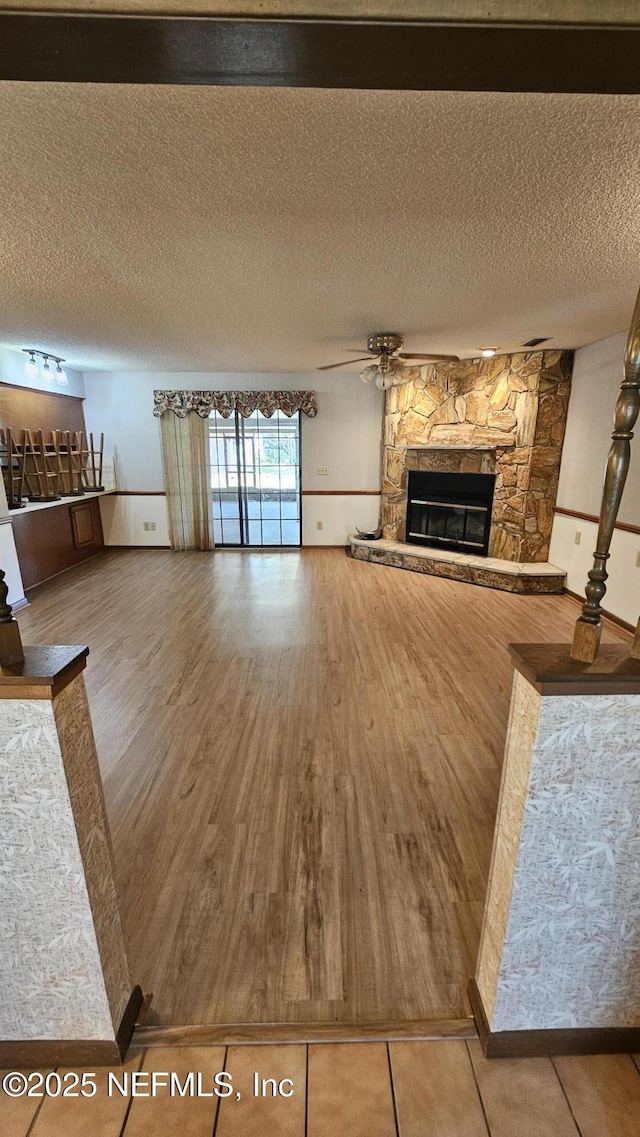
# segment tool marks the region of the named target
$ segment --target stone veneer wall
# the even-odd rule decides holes
[[[465,472],[496,472],[496,479],[489,556],[520,562],[547,561],[568,407],[573,356],[572,352],[555,350],[531,352],[414,368],[411,382],[387,391],[385,414],[381,522],[385,539],[405,541],[407,469]]]

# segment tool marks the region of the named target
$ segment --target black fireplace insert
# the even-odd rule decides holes
[[[495,474],[446,473],[429,471],[409,471],[406,542],[485,556],[488,552]]]

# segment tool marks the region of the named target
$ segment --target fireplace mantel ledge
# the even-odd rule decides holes
[[[399,445],[394,449],[417,450],[444,450],[449,451],[453,450],[494,451],[497,449],[504,449],[515,448],[515,441],[508,442],[482,443],[464,443],[460,444],[446,443],[406,445]]]

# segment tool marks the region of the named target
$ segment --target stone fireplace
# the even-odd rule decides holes
[[[408,471],[495,475],[488,548],[489,557],[520,563],[547,563],[570,390],[572,352],[555,350],[526,352],[452,364],[436,364],[414,369],[411,382],[387,391],[385,414],[381,519],[384,539],[399,542],[406,541]]]

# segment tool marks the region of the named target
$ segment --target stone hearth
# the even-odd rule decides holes
[[[352,534],[350,538],[351,553],[354,559],[405,569],[516,593],[558,593],[563,591],[566,575],[563,570],[549,563],[523,563],[488,557],[478,556],[387,540],[366,541]]]
[[[536,351],[450,364],[436,364],[414,369],[411,382],[387,391],[385,414],[382,497],[383,538],[402,543],[405,539],[407,470],[496,473],[489,551],[490,558],[522,564],[547,562],[570,390],[572,352]]]

